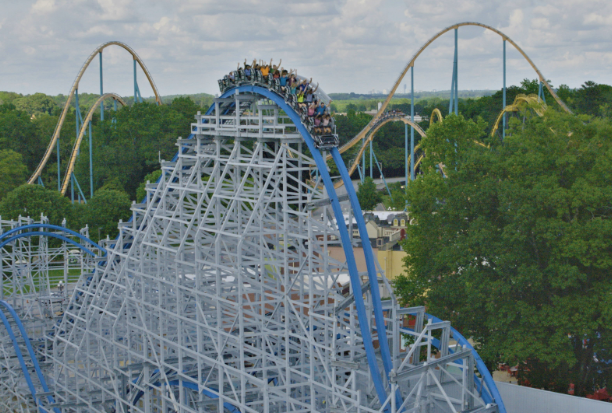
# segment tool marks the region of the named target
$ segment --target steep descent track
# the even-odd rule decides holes
[[[444,34],[452,30],[465,26],[472,26],[481,27],[497,34],[504,40],[508,41],[525,59],[537,74],[540,81],[544,84],[555,100],[566,112],[573,113],[558,96],[549,84],[544,76],[527,54],[510,38],[502,32],[490,26],[481,23],[473,22],[463,22],[447,27],[436,34],[431,38],[415,53],[397,79],[390,92],[377,113],[364,129],[346,144],[339,148],[340,152],[344,152],[361,141],[364,137],[373,127],[377,120],[384,112],[409,69],[414,66],[416,60],[422,53],[426,49],[437,39]],[[329,155],[327,159],[332,158]]]
[[[127,105],[121,97],[113,93],[107,93],[98,98],[97,100],[90,109],[82,125],[81,129],[73,147],[69,163],[61,189],[62,195],[65,195],[69,185],[71,176],[74,171],[75,164],[78,156],[83,137],[86,132],[88,125],[92,118],[94,113],[98,106],[104,99],[111,98],[119,102],[123,106]]]
[[[103,44],[96,48],[86,60],[78,73],[68,94],[66,103],[49,144],[41,161],[33,174],[28,181],[29,184],[34,184],[46,165],[55,147],[56,143],[59,138],[63,124],[69,111],[72,98],[79,85],[80,81],[86,70],[96,55],[106,48],[114,45],[122,48],[129,52],[135,61],[137,61],[146,76],[153,91],[157,103],[161,104],[161,98],[152,77],[144,63],[135,51],[131,47],[124,43],[117,41],[112,41]]]

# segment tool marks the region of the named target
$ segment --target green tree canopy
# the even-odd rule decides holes
[[[143,181],[139,186],[136,191],[136,201],[141,202],[145,198],[146,194],[146,185],[147,181],[154,183],[160,178],[162,174],[162,170],[158,169],[148,174],[144,177]]]
[[[27,168],[23,163],[23,159],[20,154],[9,149],[0,150],[0,177],[2,178],[0,181],[0,201],[11,191],[25,182],[27,178]]]
[[[375,183],[371,177],[366,177],[363,183],[359,183],[358,187],[357,196],[361,207],[363,211],[373,210],[376,206],[376,205],[382,201],[382,197],[379,191],[377,191]]]
[[[48,217],[51,224],[60,225],[65,217],[67,219],[67,223],[71,228],[75,227],[73,219],[72,206],[69,200],[61,195],[58,191],[47,189],[38,185],[33,185],[25,184],[18,187],[4,197],[0,203],[0,215],[4,219],[16,219],[20,216],[24,217],[28,216],[36,220],[40,220],[40,215],[42,214]]]
[[[108,234],[112,239],[118,235],[118,223],[120,219],[125,221],[130,218],[131,213],[130,209],[131,203],[127,193],[111,189],[102,189],[97,191],[92,199],[88,202],[83,221],[89,226],[92,238],[98,239],[98,231],[101,238],[105,238]]]
[[[472,143],[480,137],[481,125],[452,115],[431,128],[424,143],[426,153],[424,172],[408,189],[409,214],[417,223],[408,228],[403,247],[407,253],[406,274],[397,280],[396,289],[405,305],[427,305],[429,312],[451,320],[456,328],[479,343],[481,357],[492,367],[497,361],[518,364],[520,377],[536,387],[565,392],[570,382],[576,385],[576,394],[583,396],[612,379],[607,361],[612,359],[612,285],[610,278],[612,267],[612,127],[609,122],[585,119],[549,110],[544,117],[532,117],[523,125],[513,124],[503,144],[491,140],[489,149]],[[447,178],[443,178],[434,166],[444,162]]]

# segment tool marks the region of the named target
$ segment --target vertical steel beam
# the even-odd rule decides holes
[[[455,97],[454,101],[455,109],[455,114],[458,115],[458,28],[456,28],[455,31],[455,46],[454,69],[454,77]]]
[[[362,172],[361,179],[362,183],[364,182],[366,171],[366,161],[365,148],[362,154],[362,168],[363,174]],[[365,147],[366,143],[366,139],[364,136],[363,140],[363,144]]]
[[[58,186],[58,191],[61,191],[61,182],[60,163],[60,138],[58,135],[57,144],[57,166]]]
[[[80,117],[79,98],[78,91],[78,87],[75,91],[75,108],[76,138],[74,139],[77,139],[79,134],[80,127],[80,123],[79,121]]]
[[[507,103],[506,98],[506,91],[507,93],[506,86],[506,41],[504,38],[503,43],[503,103],[502,110],[506,108]],[[506,112],[505,114],[504,112],[503,117],[502,139],[505,139],[506,121]]]
[[[410,173],[411,181],[415,180],[415,173],[414,168],[415,162],[414,157],[415,159],[414,148],[414,128],[411,124],[410,148]],[[414,64],[411,68],[411,121],[414,122]]]
[[[134,103],[138,102],[137,101],[137,62],[135,58],[133,61],[134,80]]]
[[[373,153],[372,140],[370,140],[369,146],[370,158],[369,160],[370,164],[370,178],[373,178]]]
[[[408,183],[409,175],[409,162],[408,158],[409,154],[408,141],[408,126],[409,125],[405,124],[405,191],[407,192]]]
[[[100,72],[100,96],[104,95],[103,94],[103,66],[102,51],[99,52]],[[100,104],[101,115],[101,119],[103,122],[104,118],[104,104],[102,101]]]
[[[89,125],[89,151],[90,181],[90,198],[93,198],[94,194],[94,190],[93,169],[93,159],[92,138],[92,124],[90,120]]]

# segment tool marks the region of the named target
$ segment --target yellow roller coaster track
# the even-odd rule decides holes
[[[426,136],[425,132],[421,129],[419,125],[404,117],[395,117],[386,119],[378,124],[371,132],[366,139],[364,143],[358,153],[353,163],[349,169],[349,176],[354,172],[358,165],[361,157],[367,146],[369,142],[373,140],[374,136],[379,129],[386,124],[393,121],[401,121],[408,125],[412,126],[422,138],[425,138]],[[337,188],[343,185],[343,181],[340,181],[335,184],[336,189]],[[417,145],[414,150],[418,149],[421,145]],[[418,163],[415,163],[415,170],[418,164]],[[417,161],[417,162],[421,161],[422,157]],[[410,161],[410,155],[409,158]]]
[[[340,153],[344,152],[361,141],[364,137],[377,122],[378,118],[383,114],[408,70],[413,67],[416,60],[428,46],[445,33],[463,26],[473,26],[480,27],[498,34],[502,39],[507,41],[521,54],[537,74],[540,81],[544,84],[558,104],[569,113],[573,113],[556,94],[538,68],[522,49],[510,38],[499,30],[487,25],[475,22],[463,22],[447,27],[436,34],[425,43],[413,56],[409,61],[405,68],[400,74],[389,94],[377,113],[361,132],[343,146],[339,148]]]
[[[527,105],[531,105],[538,116],[542,116],[546,110],[547,106],[537,95],[525,95],[521,94],[517,95],[514,101],[511,105],[506,106],[500,113],[497,118],[491,133],[491,136],[494,136],[498,129],[504,114],[510,112],[516,112]]]
[[[107,47],[115,45],[124,49],[130,53],[135,61],[137,61],[147,78],[153,90],[157,104],[162,104],[161,99],[152,77],[149,72],[144,63],[134,50],[126,44],[118,41],[112,41],[103,44],[94,50],[84,63],[79,72],[73,84],[61,115],[56,127],[52,138],[41,161],[33,174],[28,181],[29,184],[34,184],[46,165],[55,147],[56,143],[59,138],[62,127],[69,109],[72,98],[79,85],[79,83],[86,70],[97,54],[103,51]]]
[[[438,108],[434,108],[430,117],[430,126],[434,124],[434,121],[436,117],[438,120],[438,122],[442,122],[443,121],[443,117],[439,109]]]
[[[104,99],[111,98],[119,102],[122,106],[126,106],[126,104],[121,97],[113,93],[106,93],[98,98],[97,100],[90,109],[86,117],[83,122],[81,129],[73,147],[68,167],[61,189],[61,194],[65,195],[70,182],[70,178],[74,172],[74,169],[76,161],[84,135],[95,111],[98,107],[98,106]]]

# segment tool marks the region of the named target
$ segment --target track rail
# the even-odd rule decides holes
[[[437,39],[444,34],[459,27],[470,26],[481,27],[497,34],[512,45],[525,59],[537,74],[540,81],[544,84],[555,100],[566,112],[571,113],[571,111],[559,97],[549,84],[544,76],[535,64],[529,57],[512,39],[502,32],[490,26],[476,22],[462,22],[448,27],[437,33],[426,42],[412,57],[395,82],[389,94],[376,114],[373,118],[364,128],[361,132],[346,144],[339,148],[341,154],[358,143],[374,126],[377,122],[377,120],[384,112],[409,69],[414,66],[415,61],[422,53],[426,49]],[[327,159],[332,158],[329,155]]]
[[[67,191],[71,176],[73,174],[76,161],[82,141],[84,135],[95,111],[103,100],[108,98],[112,98],[123,106],[127,106],[125,102],[119,95],[112,93],[108,93],[99,97],[90,109],[82,125],[81,129],[73,147],[70,160],[69,165],[64,178],[61,189],[61,194],[65,195]]]
[[[115,45],[124,49],[130,53],[135,61],[137,61],[148,80],[153,90],[157,104],[161,104],[161,98],[151,75],[143,61],[131,47],[124,43],[117,41],[110,41],[99,46],[91,53],[82,66],[73,83],[63,110],[55,129],[54,133],[42,159],[35,171],[28,181],[28,184],[34,184],[49,160],[52,152],[54,149],[70,107],[73,95],[78,88],[80,81],[86,70],[97,54],[103,51],[107,47]]]

